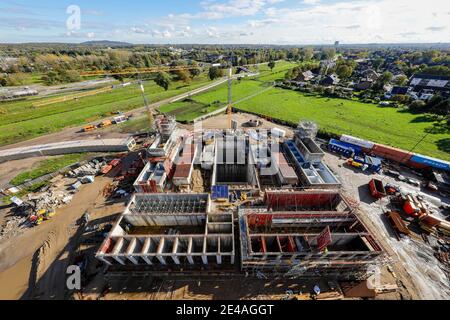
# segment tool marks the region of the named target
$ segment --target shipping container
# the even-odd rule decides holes
[[[347,157],[353,157],[354,155],[358,155],[362,154],[362,147],[347,142],[335,140],[336,139],[330,139],[330,140],[327,146],[330,151],[343,155]]]
[[[358,138],[347,135],[342,135],[340,139],[341,141],[345,142],[358,146],[368,149],[372,149],[374,147],[374,143],[370,141],[368,141]]]
[[[399,149],[392,147],[379,144],[375,144],[371,152],[373,154],[382,158],[396,162],[405,164],[411,159],[412,155],[412,153]]]
[[[430,167],[443,170],[450,171],[450,163],[446,161],[421,155],[419,154],[415,154],[411,157],[410,161],[414,164]]]
[[[272,136],[283,138],[286,136],[286,131],[275,127],[271,131]]]

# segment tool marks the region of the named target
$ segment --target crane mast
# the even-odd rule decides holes
[[[232,68],[229,68],[228,71],[228,106],[227,110],[228,120],[228,124],[229,128],[232,128]]]

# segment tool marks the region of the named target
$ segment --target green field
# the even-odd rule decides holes
[[[32,180],[45,175],[51,173],[55,172],[70,165],[80,162],[88,158],[88,154],[70,154],[59,157],[55,157],[45,160],[41,161],[36,165],[29,171],[22,172],[15,177],[15,178],[11,180],[10,184],[17,186],[27,181]]]
[[[235,81],[233,85],[233,97],[235,108],[254,113],[295,123],[302,119],[312,120],[318,123],[322,130],[336,134],[348,134],[407,150],[411,150],[430,130],[434,129],[414,150],[415,152],[443,159],[450,160],[450,133],[448,129],[435,129],[433,120],[425,115],[417,115],[400,109],[381,107],[375,104],[369,104],[351,100],[328,98],[277,88],[270,88],[270,83],[284,75],[286,64],[278,64],[275,74],[263,73],[259,78]],[[184,120],[195,118],[198,113],[198,105],[206,107],[215,101],[220,101],[220,106],[225,106],[227,98],[227,87],[224,85],[193,97],[193,102],[180,103],[165,105],[159,109],[170,114],[182,114]]]
[[[228,97],[228,85],[225,83],[206,92],[196,95],[194,99],[189,99],[165,105],[159,108],[160,112],[175,116],[177,120],[182,122],[186,121],[190,121],[201,116],[217,110],[222,107],[226,106]],[[273,72],[265,65],[260,66],[260,76],[252,79],[244,79],[240,81],[233,81],[233,100],[238,101],[270,86],[270,82],[284,77],[286,71],[297,65],[285,61],[278,62]]]
[[[14,143],[61,130],[66,127],[77,126],[109,116],[116,111],[126,111],[141,107],[144,105],[141,93],[136,85],[115,89],[113,91],[66,102],[53,104],[40,107],[33,107],[32,102],[48,99],[36,98],[16,102],[0,103],[0,146]],[[173,82],[167,92],[152,81],[145,83],[146,94],[150,102],[156,102],[200,87],[210,82],[204,73],[192,81],[189,85],[181,82]]]

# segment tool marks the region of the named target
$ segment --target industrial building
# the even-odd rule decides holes
[[[156,120],[158,133],[155,141],[147,150],[147,163],[134,184],[135,194],[95,256],[108,265],[110,272],[165,272],[174,271],[191,272],[218,270],[256,275],[262,273],[275,276],[331,276],[336,278],[361,279],[367,275],[366,270],[383,256],[383,250],[373,236],[355,214],[347,201],[339,191],[340,182],[323,162],[324,153],[314,140],[318,129],[311,123],[301,123],[292,140],[285,135],[253,130],[207,130],[200,132],[190,132],[176,128],[170,118]],[[197,176],[203,184],[200,192],[194,181]]]
[[[260,273],[293,276],[330,276],[341,279],[363,279],[368,276],[367,272],[368,266],[376,264],[384,252],[373,236],[353,212],[342,195],[334,191],[314,191],[292,192],[275,191],[266,193],[264,205],[239,209],[239,225],[241,249],[241,264],[242,270],[253,273]]]
[[[135,194],[124,212],[114,226],[108,237],[102,245],[96,256],[100,260],[113,267],[120,266],[131,270],[135,267],[144,266],[152,266],[152,270],[161,270],[167,267],[183,269],[197,269],[201,267],[217,268],[223,266],[228,267],[233,265],[235,261],[233,219],[232,215],[228,213],[210,213],[209,194]]]

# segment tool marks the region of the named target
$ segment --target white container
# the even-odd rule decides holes
[[[367,149],[371,149],[374,147],[374,143],[369,141],[347,135],[342,135],[340,139],[341,141],[353,144]]]
[[[271,130],[272,136],[281,137],[279,138],[284,138],[286,135],[286,131],[275,127]]]

